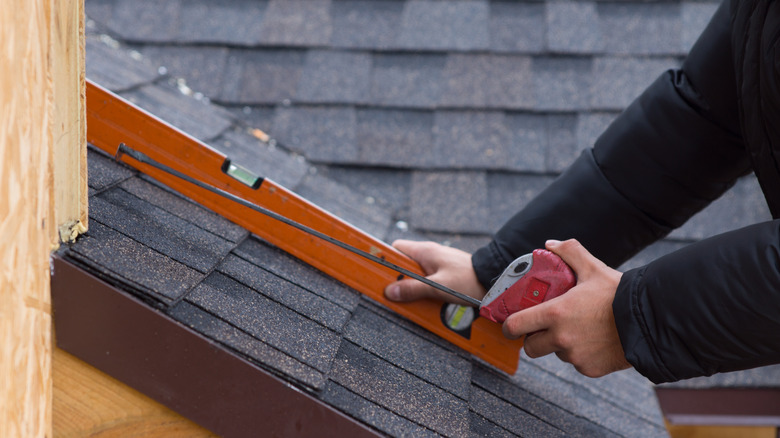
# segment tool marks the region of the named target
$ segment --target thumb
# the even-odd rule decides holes
[[[410,279],[405,279],[388,285],[385,289],[385,296],[392,301],[402,302],[418,300],[418,299],[430,297],[433,293],[430,286],[416,280]]]
[[[570,239],[565,241],[549,240],[545,243],[546,248],[557,255],[576,272],[578,277],[585,277],[601,262],[592,255],[580,242],[575,239]]]

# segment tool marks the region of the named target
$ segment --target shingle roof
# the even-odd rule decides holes
[[[88,0],[87,76],[225,153],[236,162],[287,187],[388,242],[397,237],[434,239],[471,251],[486,243],[494,230],[552,181],[646,85],[665,69],[677,65],[717,6],[711,2],[555,2],[392,0],[275,1],[154,1]],[[593,435],[654,436],[666,433],[650,385],[632,370],[595,380],[585,378],[555,358],[521,359],[517,375],[504,375],[254,237],[246,231],[92,150],[89,155],[91,224],[89,233],[70,249],[70,257],[236,353],[374,428],[392,435]],[[668,239],[648,248],[625,266],[634,266],[697,239],[769,216],[754,178],[749,177]],[[267,131],[274,140],[265,144],[250,134],[251,127]]]

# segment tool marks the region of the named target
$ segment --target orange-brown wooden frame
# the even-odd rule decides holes
[[[388,245],[266,178],[256,190],[222,172],[227,157],[205,144],[97,85],[87,81],[87,138],[90,143],[110,154],[115,154],[121,142],[157,161],[205,183],[226,191],[355,247],[422,275],[422,271],[417,263]],[[204,189],[195,186],[165,172],[123,156],[123,161],[232,221],[269,242],[377,301],[410,320],[511,375],[516,371],[522,341],[505,339],[500,325],[479,317],[473,322],[469,339],[445,327],[440,318],[442,303],[431,299],[402,304],[389,301],[383,296],[384,287],[394,281],[398,274],[391,270]]]

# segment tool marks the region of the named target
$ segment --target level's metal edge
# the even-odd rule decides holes
[[[235,355],[220,345],[106,283],[55,254],[52,263],[51,291],[57,346],[123,382],[199,424],[222,436],[282,436],[375,437],[381,434],[279,378]]]

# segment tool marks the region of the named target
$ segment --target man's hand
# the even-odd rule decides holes
[[[526,335],[524,348],[528,357],[535,358],[554,353],[562,360],[573,364],[580,373],[590,377],[599,377],[618,370],[629,368],[618,335],[612,309],[612,304],[622,273],[610,268],[590,254],[580,243],[573,239],[564,242],[548,241],[546,247],[564,260],[577,273],[577,285],[562,296],[509,316],[503,326],[505,336],[513,339]]]
[[[431,280],[449,287],[464,294],[480,299],[487,293],[478,281],[471,262],[471,255],[466,252],[432,242],[419,242],[404,240],[396,240],[392,245],[419,263],[427,277]],[[414,279],[405,279],[386,286],[385,296],[392,301],[410,301],[429,297],[462,304],[464,303],[449,295]]]

